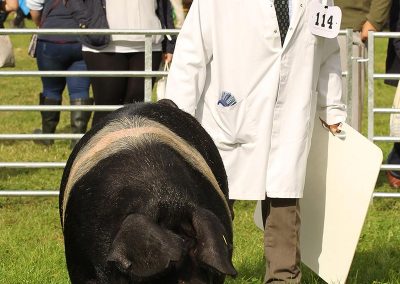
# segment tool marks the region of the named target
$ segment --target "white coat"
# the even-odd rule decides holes
[[[194,0],[178,38],[173,60],[167,83],[166,97],[174,101],[179,107],[195,116],[212,137],[219,150],[227,170],[231,199],[260,200],[265,199],[265,195],[274,198],[301,198],[303,193],[307,158],[309,151],[315,113],[317,108],[320,118],[332,125],[346,120],[345,106],[341,103],[341,74],[338,43],[336,39],[326,39],[313,35],[308,27],[309,6],[312,0],[294,0],[290,27],[283,47],[281,46],[279,29],[276,14],[272,0]],[[218,103],[223,93],[230,93],[237,103],[230,106],[223,106]]]

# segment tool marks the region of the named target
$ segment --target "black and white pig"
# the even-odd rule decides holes
[[[211,138],[193,117],[177,108],[172,101],[164,100],[157,103],[145,103],[129,105],[110,114],[99,124],[94,126],[77,144],[68,160],[60,186],[60,214],[64,237],[66,260],[71,283],[223,283],[227,274],[235,277],[236,271],[232,263],[233,234],[232,229],[232,207],[228,201],[228,187],[226,173],[219,153]]]

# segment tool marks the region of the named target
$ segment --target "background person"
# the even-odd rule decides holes
[[[167,82],[166,98],[173,100],[179,107],[197,118],[216,143],[227,171],[231,199],[264,200],[265,234],[264,240],[267,269],[265,283],[301,283],[299,238],[300,226],[299,200],[303,193],[306,166],[315,114],[317,108],[319,117],[329,125],[332,132],[337,133],[338,124],[346,120],[345,106],[341,102],[341,73],[338,43],[336,39],[327,39],[313,35],[308,26],[309,2],[279,0],[268,2],[253,0],[235,2],[228,0],[194,0],[178,37],[176,49]]]
[[[193,1],[194,0],[182,0],[184,12],[185,14],[185,17],[188,12]]]
[[[7,12],[16,11],[18,8],[18,0],[0,0],[0,10]]]
[[[4,28],[4,23],[7,17],[9,12],[14,11],[16,11],[18,8],[18,0],[0,0],[0,28]]]
[[[158,0],[154,1],[144,0],[105,0],[105,14],[101,11],[91,11],[88,13],[96,13],[97,17],[101,17],[105,15],[107,24],[110,29],[174,29],[171,4],[169,0]],[[144,35],[111,35],[111,40],[104,47],[98,48],[94,46],[89,47],[88,43],[84,41],[83,50],[83,55],[89,70],[94,71],[143,71],[145,66],[145,50]],[[93,77],[91,79],[95,103],[97,105],[118,105],[144,101],[144,78],[127,77]],[[164,53],[164,61],[171,62],[175,41],[161,36],[153,36],[153,41],[152,70],[158,70]],[[83,0],[68,0],[66,4],[77,20],[81,27],[87,27],[84,12],[85,6]],[[93,120],[93,124],[95,124],[108,113],[104,112],[95,112]],[[98,9],[103,9],[102,5]],[[153,85],[155,81],[153,78]]]
[[[353,47],[351,57],[355,58],[365,58],[367,55],[366,49],[367,45],[368,31],[382,31],[383,28],[387,21],[392,0],[335,0],[335,5],[339,6],[342,10],[342,18],[341,29],[353,29]],[[352,108],[351,126],[358,131],[361,131],[361,127],[363,104],[363,100],[365,93],[365,73],[366,63],[357,63],[357,60],[353,60],[352,73],[352,106],[348,106]],[[347,54],[346,39],[346,35],[339,35],[338,39],[340,47],[342,71],[347,71],[347,59],[349,55]],[[343,90],[347,93],[346,79],[343,77]]]
[[[174,24],[175,22],[175,27],[179,29],[182,27],[184,20],[187,14],[189,9],[192,2],[192,0],[170,0],[172,5],[175,18]]]
[[[36,54],[38,69],[42,71],[62,70],[63,71],[83,71],[88,70],[82,56],[82,46],[76,35],[61,35],[38,35],[38,40],[36,50]],[[62,101],[62,95],[66,85],[67,86],[71,105],[89,105],[93,104],[93,100],[89,96],[90,79],[86,77],[41,77],[43,91],[40,95],[40,105],[61,105]],[[65,29],[78,28],[78,26],[67,9],[63,6],[62,0],[27,0],[27,6],[30,8],[32,19],[38,27],[47,29],[54,28],[63,28]],[[41,111],[42,123],[42,129],[35,132],[37,133],[54,133],[58,124],[60,117],[60,112],[56,111]],[[92,112],[78,111],[73,111],[71,114],[71,127],[72,133],[84,133]],[[54,140],[38,140],[38,142],[48,145],[52,144]],[[71,147],[75,145],[76,141],[72,141]]]
[[[184,9],[182,4],[182,0],[170,0],[173,8],[174,20],[174,22],[175,28],[179,29],[182,27],[185,17]]]
[[[386,73],[400,73],[400,39],[389,38],[386,61]],[[400,32],[400,5],[399,1],[393,1],[391,8],[389,26],[391,32]],[[396,137],[400,137],[400,114],[391,114],[390,129],[390,135]],[[400,142],[395,142],[387,160],[388,164],[393,164],[400,165]],[[400,188],[400,171],[387,171],[386,173],[390,186],[394,188]],[[385,80],[385,83],[392,86],[397,87],[393,103],[393,108],[400,108],[400,85],[398,84],[399,80]]]
[[[10,22],[10,27],[15,28],[24,28],[25,26],[25,18],[31,19],[30,18],[30,10],[26,5],[26,0],[19,0],[19,7],[16,11],[14,19],[13,18]]]

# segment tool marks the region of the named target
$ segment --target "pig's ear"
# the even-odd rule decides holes
[[[209,210],[198,208],[193,213],[192,221],[193,227],[196,233],[197,244],[196,247],[196,256],[199,261],[216,270],[223,274],[227,275],[236,276],[237,272],[233,266],[231,259],[231,246],[227,241],[227,236],[226,231],[219,219]]]
[[[158,101],[157,100],[157,104],[165,105],[170,106],[175,108],[179,108],[178,107],[172,100],[166,99],[162,99]]]
[[[114,265],[120,271],[124,274],[128,274],[138,278],[144,278],[156,275],[169,267],[170,262],[176,262],[180,260],[182,256],[182,250],[183,240],[178,236],[169,231],[163,229],[146,216],[138,214],[130,214],[124,221],[114,240],[107,260],[110,265]]]

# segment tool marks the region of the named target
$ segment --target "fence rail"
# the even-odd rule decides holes
[[[120,106],[113,105],[99,105],[95,106],[83,105],[76,105],[72,106],[63,105],[59,106],[31,105],[0,105],[0,111],[56,111],[113,111],[124,106],[120,105]]]
[[[168,73],[165,71],[0,71],[0,77],[13,77],[17,76],[22,77],[80,77],[84,76],[89,77],[142,77],[146,78],[167,76]]]
[[[25,168],[23,169],[30,168],[28,169],[48,168],[58,168],[62,169],[66,166],[66,162],[0,162],[0,168],[13,168],[18,169]]]
[[[45,190],[1,190],[0,192],[0,196],[7,197],[22,197],[33,196],[37,197],[52,196],[57,196],[59,195],[59,191]]]
[[[4,34],[13,35],[11,34],[20,35],[30,35],[34,34],[41,35],[57,35],[61,34],[70,35],[90,35],[94,34],[105,35],[111,34],[116,35],[141,35],[145,36],[162,35],[178,35],[180,30],[172,29],[164,29],[160,30],[154,29],[138,29],[134,30],[130,29],[1,29],[0,34]]]

